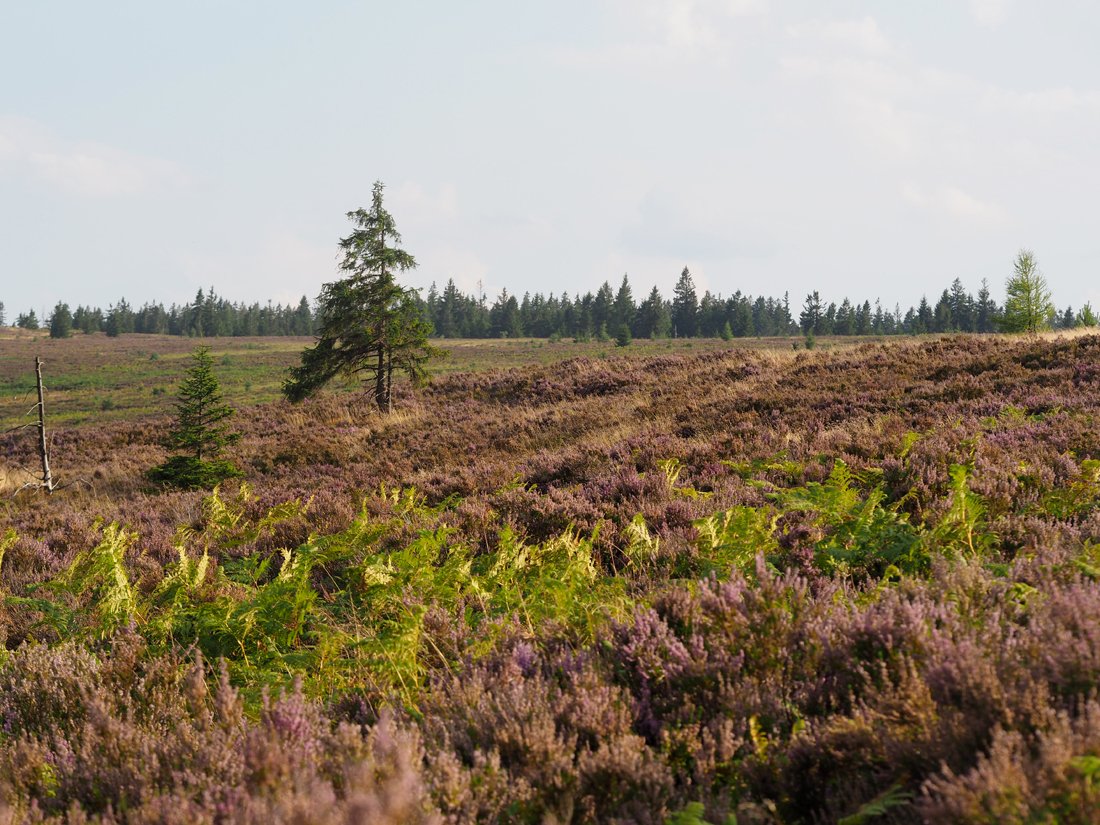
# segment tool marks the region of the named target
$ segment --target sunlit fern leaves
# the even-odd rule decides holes
[[[83,614],[80,629],[82,633],[95,638],[105,638],[136,619],[138,610],[137,594],[130,580],[125,561],[126,552],[138,538],[136,533],[126,530],[116,523],[112,523],[103,528],[101,541],[94,547],[77,555],[69,567],[59,576],[44,587],[76,604],[87,599],[92,609]]]
[[[698,536],[697,543],[698,559],[692,563],[689,569],[679,571],[680,575],[705,576],[712,572],[727,576],[731,570],[738,570],[747,575],[753,575],[758,554],[768,558],[779,548],[775,533],[778,515],[769,508],[735,507],[693,522]]]

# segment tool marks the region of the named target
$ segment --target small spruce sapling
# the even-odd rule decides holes
[[[189,489],[211,488],[228,478],[241,476],[240,471],[230,462],[220,457],[222,450],[239,439],[239,434],[231,430],[227,422],[236,411],[225,402],[212,368],[213,363],[207,346],[198,346],[193,353],[193,365],[188,369],[186,378],[179,388],[176,405],[176,421],[164,443],[167,448],[179,453],[148,472],[149,478],[154,481]]]
[[[621,347],[628,347],[632,342],[632,336],[630,328],[627,324],[624,323],[619,325],[616,336],[616,346]]]

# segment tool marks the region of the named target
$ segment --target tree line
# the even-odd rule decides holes
[[[994,300],[987,280],[983,280],[976,296],[967,291],[958,277],[933,303],[923,296],[918,305],[903,312],[899,304],[888,310],[877,300],[825,302],[817,289],[806,296],[801,306],[792,308],[788,292],[781,297],[755,296],[737,291],[728,297],[705,290],[700,298],[689,269],[684,267],[669,300],[655,286],[641,302],[636,301],[627,274],[615,291],[607,281],[595,292],[583,295],[527,293],[520,298],[504,289],[490,306],[484,298],[462,293],[451,279],[441,293],[433,283],[424,301],[424,310],[437,335],[445,338],[552,337],[592,338],[707,337],[729,338],[804,335],[887,335],[937,333],[1016,331],[1018,325],[1011,288],[1003,305]],[[1088,303],[1075,312],[1071,306],[1056,312],[1043,282],[1043,301],[1037,302],[1033,312],[1041,316],[1039,326],[1059,329],[1095,325],[1098,320]]]
[[[129,333],[140,333],[200,337],[257,336],[305,336],[313,333],[315,317],[308,298],[303,296],[297,305],[232,302],[216,295],[212,286],[207,292],[199,291],[191,303],[166,307],[160,303],[147,303],[136,309],[124,297],[104,310],[98,307],[78,305],[74,311],[67,302],[59,301],[46,319],[39,319],[33,309],[17,315],[14,326],[30,330],[47,329],[52,337],[69,337],[75,330],[86,334],[101,333],[111,336]],[[4,305],[0,301],[0,327],[6,323]]]
[[[755,296],[738,291],[729,296],[704,291],[700,297],[690,271],[685,266],[669,300],[655,286],[638,302],[626,274],[616,290],[606,281],[596,290],[582,295],[527,293],[519,297],[505,289],[490,303],[484,295],[463,293],[451,278],[441,292],[433,282],[425,297],[411,290],[407,301],[432,328],[432,336],[446,338],[487,338],[516,337],[598,339],[689,337],[732,338],[804,335],[884,336],[905,334],[1014,331],[1018,326],[1012,311],[1012,275],[1004,304],[997,303],[985,278],[975,296],[956,277],[933,304],[924,296],[916,306],[886,308],[877,300],[826,302],[816,290],[807,295],[800,306],[792,307],[788,293],[781,297]],[[171,306],[149,302],[136,310],[124,299],[103,309],[58,303],[44,325],[52,337],[67,337],[74,331],[105,334],[146,333],[198,337],[239,336],[309,336],[321,330],[323,318],[304,295],[297,305],[233,303],[216,295],[212,286],[207,292],[199,291],[191,303]],[[1059,329],[1097,325],[1097,318],[1090,305],[1056,311],[1046,290],[1044,302],[1035,309],[1040,327]],[[44,327],[33,310],[17,315],[16,326],[33,330]],[[0,301],[0,327],[5,323],[4,305]],[[1024,262],[1034,265],[1033,253],[1023,250],[1030,257]]]

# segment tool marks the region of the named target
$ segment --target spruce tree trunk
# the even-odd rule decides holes
[[[386,389],[385,348],[380,342],[378,348],[376,371],[376,376],[375,401],[379,409],[386,410],[388,403]]]
[[[387,349],[386,378],[386,413],[392,412],[392,375],[393,367],[392,350]]]

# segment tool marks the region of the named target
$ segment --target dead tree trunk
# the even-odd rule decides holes
[[[41,459],[42,475],[40,486],[50,494],[54,491],[54,485],[50,467],[45,425],[44,400],[44,393],[42,377],[42,361],[37,355],[35,360],[38,403],[39,454]]]

